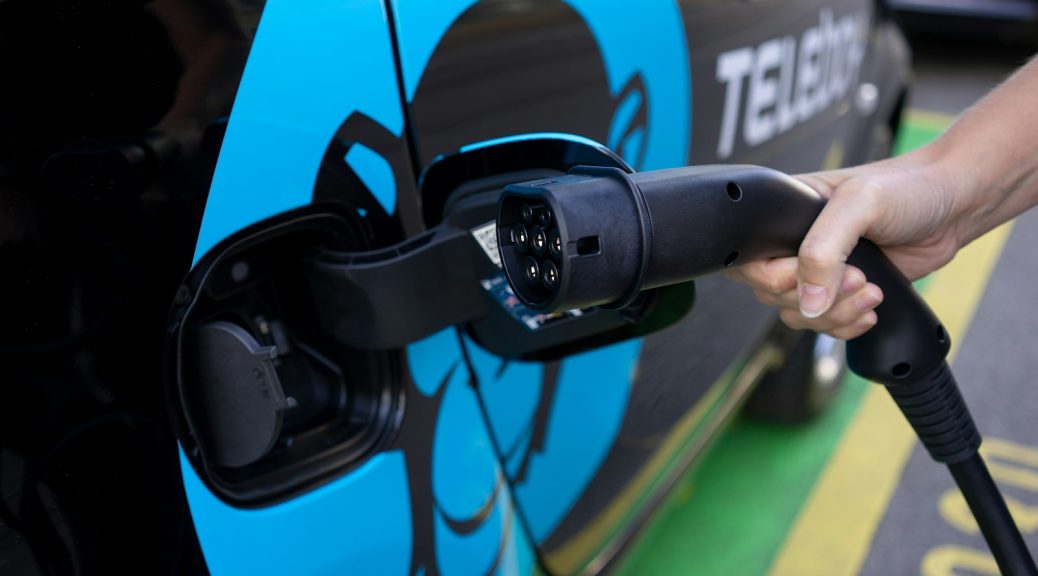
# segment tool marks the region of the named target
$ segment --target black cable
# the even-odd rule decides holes
[[[910,382],[894,382],[885,384],[893,398],[933,458],[947,465],[974,516],[1002,574],[1010,576],[1038,576],[1038,570],[1011,515],[978,450],[981,443],[981,438],[948,365],[943,362],[937,368]]]
[[[1038,571],[1022,537],[1013,520],[1008,509],[983,460],[979,454],[975,454],[967,459],[960,462],[947,464],[949,469],[966,500],[989,546],[1002,574],[1012,576],[1037,576]]]

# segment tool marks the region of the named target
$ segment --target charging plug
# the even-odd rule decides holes
[[[631,174],[615,168],[575,166],[566,175],[507,186],[500,198],[497,229],[500,252],[506,275],[515,294],[527,307],[548,312],[574,308],[627,306],[642,290],[684,282],[732,266],[761,259],[796,255],[800,244],[826,202],[823,197],[802,182],[780,172],[761,167],[732,165],[691,167]],[[884,291],[884,300],[876,309],[878,323],[865,334],[847,343],[848,366],[856,373],[885,386],[933,458],[948,465],[972,509],[1002,571],[1007,574],[1038,574],[1008,510],[978,453],[981,439],[945,359],[951,342],[937,318],[896,267],[870,242],[862,239],[848,260]]]

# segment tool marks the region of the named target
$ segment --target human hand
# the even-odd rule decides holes
[[[844,264],[861,237],[874,241],[907,277],[914,280],[946,264],[959,249],[963,236],[955,180],[949,170],[936,161],[933,153],[925,148],[912,154],[858,167],[797,176],[829,200],[803,241],[797,257],[779,258],[749,263],[728,271],[729,277],[750,285],[760,302],[779,307],[781,320],[793,328],[823,332],[840,339],[853,339],[871,328],[877,320],[874,308],[882,302],[883,294],[879,287],[868,282],[861,270]]]

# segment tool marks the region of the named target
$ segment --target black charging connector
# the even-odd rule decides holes
[[[823,208],[825,200],[806,184],[778,171],[760,167],[720,165],[693,167],[630,174],[614,168],[576,166],[563,176],[510,185],[500,197],[497,230],[502,264],[515,294],[527,307],[548,312],[573,308],[626,306],[643,290],[689,281],[731,266],[762,259],[795,255],[803,238]],[[946,330],[907,280],[874,244],[862,239],[848,260],[884,291],[884,300],[876,309],[878,325],[847,343],[848,365],[856,373],[885,386],[933,458],[948,465],[973,512],[1003,574],[1038,575],[1021,536],[977,449],[982,441],[945,359],[951,345]]]
[[[499,202],[498,234],[503,263],[517,296],[529,307],[542,310],[570,309],[592,306],[623,307],[642,290],[683,282],[742,262],[784,254],[795,248],[821,208],[820,198],[813,190],[785,175],[765,168],[746,166],[705,166],[629,174],[619,169],[581,166],[562,176],[508,186]],[[517,232],[526,224],[523,212],[542,214],[548,230],[550,253],[539,251],[532,233],[525,238]],[[531,255],[543,274],[544,263],[551,263],[557,268],[558,280],[550,290],[544,283],[521,282]]]

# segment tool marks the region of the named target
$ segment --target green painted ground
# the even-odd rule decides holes
[[[853,418],[868,383],[854,376],[849,376],[833,406],[819,418],[805,425],[790,427],[759,422],[739,417],[731,424],[698,467],[688,472],[635,543],[617,572],[625,576],[643,575],[722,576],[757,575],[766,573],[796,516],[846,427]],[[929,115],[908,113],[894,149],[899,153],[921,146],[938,136],[947,126],[947,122]]]

